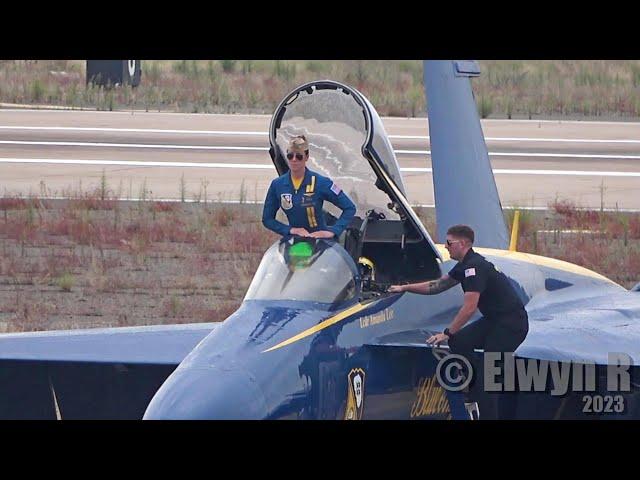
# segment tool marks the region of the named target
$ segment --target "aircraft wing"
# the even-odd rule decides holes
[[[535,307],[527,306],[530,329],[526,339],[514,353],[519,357],[555,361],[589,362],[605,366],[610,363],[609,354],[621,353],[631,356],[634,365],[640,365],[640,292],[622,292],[593,298],[568,299],[562,302],[550,303]],[[367,342],[368,345],[383,347],[429,348],[425,341],[427,337],[444,329],[447,325],[431,325],[429,329],[419,329],[393,333]],[[448,349],[447,345],[441,345],[440,348]]]
[[[201,340],[213,330],[215,323],[199,323],[179,325],[159,325],[134,327],[35,332],[4,334],[0,336],[0,362],[8,360],[24,360],[44,362],[75,362],[177,365]]]
[[[214,323],[171,325],[6,334],[0,336],[0,419],[141,419],[153,395],[187,354],[216,327]]]
[[[633,360],[633,365],[640,365],[640,294],[633,292],[623,292],[616,294],[591,298],[576,299],[556,304],[551,304],[538,308],[528,308],[530,330],[525,340],[515,352],[518,357],[557,361],[591,362],[602,365],[609,365],[609,353],[621,353],[629,355]]]

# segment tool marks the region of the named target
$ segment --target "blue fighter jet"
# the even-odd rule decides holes
[[[285,237],[274,243],[265,253],[239,309],[220,324],[177,325],[0,335],[0,418],[277,419],[463,419],[496,417],[494,403],[486,393],[470,417],[463,390],[442,381],[442,361],[447,358],[447,348],[426,345],[425,338],[444,329],[462,305],[463,291],[458,287],[434,296],[386,293],[389,285],[437,279],[455,264],[441,245],[436,245],[409,203],[400,168],[380,118],[369,100],[355,89],[329,79],[301,85],[285,97],[274,112],[269,130],[270,154],[279,175],[288,171],[283,153],[290,138],[304,133],[312,148],[309,168],[334,180],[357,205],[356,217],[340,238],[333,240]],[[515,355],[538,367],[566,364],[591,366],[597,381],[588,394],[624,404],[621,410],[586,412],[576,374],[567,392],[558,395],[559,380],[551,375],[539,391],[524,391],[521,380],[512,398],[516,418],[596,418],[605,414],[620,418],[640,418],[637,377],[640,354],[640,292],[627,290],[595,272],[568,263],[508,249],[507,232],[469,80],[480,73],[474,61],[426,61],[424,74],[428,103],[432,164],[440,240],[449,224],[467,223],[476,231],[475,249],[508,276],[525,304],[530,318],[530,333]],[[612,393],[604,379],[614,352],[626,354],[631,361],[628,387]],[[328,203],[325,212],[328,225],[335,220],[338,212]]]

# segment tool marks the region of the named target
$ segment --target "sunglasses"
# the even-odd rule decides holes
[[[446,240],[447,247],[448,246],[450,246],[456,243],[460,243],[461,241],[462,240],[457,240],[449,241],[451,240]]]
[[[297,153],[296,152],[295,157],[298,161],[302,161],[304,159],[304,155],[300,153]],[[294,156],[295,155],[291,152],[287,152],[286,156],[288,160],[292,160]]]

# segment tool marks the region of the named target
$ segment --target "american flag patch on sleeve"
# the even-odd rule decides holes
[[[465,277],[475,276],[476,274],[475,268],[470,268],[465,270]]]
[[[332,186],[330,187],[331,191],[337,195],[339,195],[341,191],[340,187],[335,183],[332,183]]]

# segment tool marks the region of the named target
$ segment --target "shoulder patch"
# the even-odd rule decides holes
[[[337,195],[339,195],[341,191],[340,187],[339,187],[335,182],[331,184],[330,190]]]
[[[292,198],[292,194],[288,193],[283,193],[285,194],[281,194],[281,208],[284,210],[288,210],[292,208],[293,206]]]
[[[474,276],[476,275],[476,271],[475,268],[469,268],[465,270],[465,278],[467,277]]]

